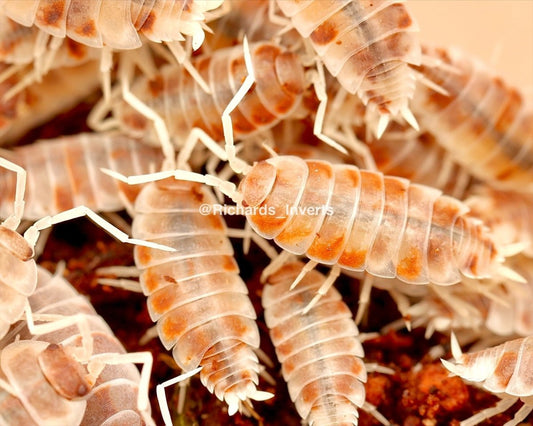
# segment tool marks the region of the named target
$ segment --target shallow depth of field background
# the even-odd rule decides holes
[[[408,0],[407,5],[418,21],[422,41],[440,45],[455,45],[473,54],[490,65],[512,85],[521,86],[530,100],[533,101],[533,0]]]

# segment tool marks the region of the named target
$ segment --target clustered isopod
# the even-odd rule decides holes
[[[1,425],[246,424],[372,425],[379,424],[517,424],[530,418],[533,402],[533,194],[533,109],[527,95],[462,48],[434,45],[420,36],[416,17],[405,0],[0,0],[0,289],[0,421]],[[97,231],[80,234],[81,221],[69,225],[74,254],[62,249],[62,236],[52,226],[84,215],[122,243],[113,243]],[[62,277],[69,277],[94,306]],[[133,252],[123,248],[122,242],[135,245]]]

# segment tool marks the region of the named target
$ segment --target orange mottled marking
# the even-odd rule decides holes
[[[148,126],[148,119],[136,111],[131,111],[131,113],[126,114],[123,116],[121,121],[128,127],[134,130],[145,130]]]
[[[95,37],[97,33],[95,24],[93,20],[92,19],[87,21],[81,26],[76,29],[75,28],[75,32],[81,35],[88,37]]]
[[[70,56],[79,60],[84,59],[87,55],[87,48],[86,46],[71,39],[67,37],[64,42],[66,45]]]
[[[165,87],[165,82],[163,78],[160,74],[157,74],[154,78],[148,81],[148,88],[151,95],[151,96],[155,98],[160,96],[163,92]]]
[[[344,246],[345,240],[345,236],[340,236],[336,238],[331,239],[323,236],[317,233],[317,236],[307,251],[307,255],[328,261],[332,260],[338,256]]]
[[[422,255],[419,250],[418,250],[413,247],[409,249],[407,256],[400,260],[397,266],[397,275],[410,280],[414,280],[420,276],[422,269]]]
[[[403,4],[394,4],[388,7],[397,14],[396,26],[400,29],[405,29],[411,27],[413,23],[412,19],[409,13],[406,8]]]
[[[12,230],[0,225],[0,244],[12,253],[18,258],[23,261],[29,260],[33,255],[33,249],[29,246],[27,241],[19,234]]]
[[[65,0],[48,0],[44,2],[41,2],[37,14],[36,18],[36,22],[50,26],[55,26],[64,13]]]
[[[114,182],[116,182],[119,188],[119,190],[126,198],[129,202],[133,203],[136,199],[142,188],[142,186],[140,185],[130,185],[126,183],[117,180]]]
[[[73,199],[72,199],[70,191],[63,186],[59,185],[54,188],[54,195],[55,205],[58,211],[64,211],[74,207]]]
[[[342,265],[356,269],[361,268],[364,264],[366,260],[367,250],[345,250],[339,259],[338,263],[342,264]]]
[[[334,40],[338,33],[338,31],[330,20],[326,20],[320,25],[310,34],[310,38],[315,44],[320,45],[324,45],[328,44],[333,40]]]
[[[149,302],[155,312],[161,314],[168,312],[173,305],[175,301],[175,294],[173,290],[173,286],[165,286],[158,291],[151,295]]]
[[[62,346],[55,344],[49,344],[45,350],[38,355],[39,363],[45,376],[54,389],[61,395],[68,399],[79,398],[87,395],[92,386],[86,378],[87,373],[79,362],[67,354]]]
[[[494,375],[498,380],[499,384],[503,387],[507,386],[507,385],[510,380],[515,368],[517,360],[518,354],[515,352],[508,351],[503,353],[498,364],[495,369]]]
[[[140,28],[141,31],[145,31],[148,32],[152,30],[153,30],[154,24],[156,20],[156,18],[153,12],[151,11],[148,15]]]
[[[186,317],[182,317],[178,315],[169,315],[159,322],[161,325],[160,329],[160,333],[165,336],[165,340],[170,341],[174,340],[177,336],[181,336],[187,329],[190,318]]]
[[[152,259],[152,249],[142,246],[137,246],[135,247],[138,260],[140,265],[148,264]]]

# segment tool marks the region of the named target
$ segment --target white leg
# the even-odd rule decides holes
[[[102,97],[91,110],[87,118],[87,124],[92,130],[103,132],[119,128],[121,123],[115,118],[105,118],[112,108],[113,103],[117,101],[119,95],[121,90],[120,86],[116,86],[111,90],[110,99],[107,100]]]
[[[260,280],[263,284],[267,279],[271,275],[279,269],[294,255],[287,251],[283,251],[271,259],[273,260],[265,267],[261,275]]]
[[[347,154],[347,149],[323,133],[323,127],[328,98],[325,85],[325,78],[322,63],[321,61],[316,61],[316,72],[312,72],[308,73],[314,87],[316,95],[320,102],[317,111],[314,123],[313,130],[314,135],[324,142],[342,153]]]
[[[190,61],[188,56],[183,48],[179,42],[166,42],[169,49],[172,53],[178,64],[182,65],[185,70],[189,73],[202,89],[205,93],[210,94],[212,93],[211,89],[207,83],[192,64]]]
[[[139,345],[143,346],[145,345],[152,340],[158,337],[158,334],[157,325],[154,325],[146,330],[146,331],[139,339]]]
[[[481,411],[477,413],[471,417],[463,421],[461,421],[460,426],[473,426],[496,415],[505,411],[509,408],[516,402],[518,398],[514,397],[508,397],[510,398],[505,398],[499,401],[494,407],[490,407]]]
[[[159,244],[131,238],[126,234],[106,221],[101,217],[85,206],[79,206],[65,211],[53,216],[47,216],[37,221],[24,233],[24,237],[33,248],[39,236],[40,231],[55,224],[79,217],[86,216],[107,232],[122,242],[132,244],[140,245],[152,248],[160,249],[166,251],[175,251],[174,249]]]
[[[96,366],[98,369],[98,364],[109,365],[115,365],[131,363],[143,364],[141,371],[141,378],[139,383],[139,387],[137,404],[139,411],[146,411],[149,407],[148,391],[149,389],[149,381],[153,363],[153,357],[151,352],[134,352],[136,353],[114,354],[109,353],[97,354],[92,356],[88,366]]]
[[[247,221],[244,230],[240,229],[228,228],[227,233],[228,237],[233,238],[243,238],[245,242],[247,240],[245,239],[252,240],[270,259],[274,259],[278,258],[278,254],[274,248],[263,238],[258,235],[248,226],[248,222]],[[244,249],[244,242],[243,244],[243,251]]]
[[[367,372],[367,373],[374,372],[388,375],[392,375],[396,373],[396,371],[390,368],[382,366],[376,363],[365,363],[365,368]]]
[[[123,98],[130,106],[149,119],[154,123],[155,130],[162,148],[165,158],[165,167],[171,169],[175,169],[175,154],[174,147],[172,143],[164,120],[152,109],[144,103],[131,92],[129,84],[130,80],[127,69],[125,66],[120,69],[120,78]]]
[[[386,426],[390,425],[390,422],[378,411],[376,407],[368,402],[365,401],[362,406],[361,408],[366,412],[371,415],[377,420],[381,423]]]
[[[515,413],[515,414],[512,420],[508,421],[504,426],[515,426],[522,422],[533,410],[533,406],[525,404]]]
[[[33,314],[28,301],[25,312],[27,325],[28,329],[32,335],[40,335],[50,333],[75,325],[78,327],[82,340],[82,348],[72,348],[75,355],[81,362],[86,360],[93,354],[93,342],[87,314],[78,314],[67,316],[48,314]],[[48,321],[47,323],[35,325],[35,320],[42,321]]]
[[[175,179],[201,183],[217,188],[225,195],[232,199],[236,203],[240,205],[242,201],[242,195],[237,190],[235,183],[225,181],[215,176],[209,175],[204,175],[184,170],[165,171],[142,175],[130,176],[127,177],[115,171],[104,168],[99,169],[104,173],[127,184],[138,184],[151,182],[165,179],[173,176]]]
[[[106,102],[109,102],[111,98],[111,71],[113,60],[112,56],[113,52],[111,48],[107,46],[103,46],[101,50],[101,56],[100,69],[102,77],[102,89]]]
[[[318,263],[318,262],[310,260],[306,263],[302,269],[302,270],[296,278],[291,285],[289,290],[293,290],[297,285],[305,276],[306,274],[315,268]]]
[[[218,158],[223,161],[227,161],[228,159],[226,152],[222,147],[203,130],[195,127],[190,132],[184,144],[181,148],[177,158],[177,167],[184,170],[188,170],[188,162],[192,152],[198,142],[203,143],[205,147],[211,151]]]
[[[307,314],[312,307],[320,300],[320,298],[326,294],[340,274],[341,268],[335,265],[331,270],[330,273],[324,282],[320,287],[317,293],[310,302],[305,308],[302,312],[302,314]]]
[[[16,186],[14,204],[14,211],[1,225],[12,230],[16,230],[19,225],[23,215],[25,203],[24,199],[26,184],[26,173],[25,169],[1,157],[0,158],[0,166],[17,174],[16,181]]]
[[[250,169],[250,166],[236,157],[236,151],[234,142],[232,121],[230,115],[253,85],[255,81],[255,76],[252,62],[251,55],[246,37],[243,38],[243,51],[245,63],[248,74],[243,83],[222,113],[222,119],[223,131],[226,143],[225,148],[229,163],[233,170],[237,173],[242,173],[246,174]]]
[[[200,367],[188,372],[180,375],[174,378],[157,385],[156,392],[158,403],[160,407],[161,414],[164,420],[165,426],[171,426],[173,425],[168,406],[165,393],[165,388],[172,385],[183,381],[193,376],[199,372],[203,368]]]
[[[369,274],[365,273],[364,278],[362,281],[361,285],[357,312],[355,317],[355,321],[356,325],[359,325],[365,314],[367,310],[370,298],[370,295],[373,284],[373,277]]]
[[[105,285],[122,289],[133,292],[140,293],[144,293],[138,281],[125,279],[119,279],[101,278],[97,279],[97,283],[101,285]]]

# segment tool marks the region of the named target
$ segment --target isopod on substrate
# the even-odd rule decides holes
[[[358,408],[369,412],[385,425],[390,424],[370,403],[366,402],[364,383],[367,378],[367,371],[362,359],[364,351],[357,337],[359,333],[350,311],[335,288],[331,288],[311,310],[303,314],[304,310],[327,278],[317,271],[312,271],[306,275],[297,289],[289,291],[290,286],[305,265],[301,262],[292,262],[282,266],[279,270],[268,276],[262,297],[265,320],[279,360],[282,365],[282,374],[287,383],[290,396],[303,420],[309,425],[358,424]]]
[[[147,303],[150,316],[157,324],[158,334],[165,348],[172,351],[176,363],[186,374],[200,366],[200,378],[203,384],[221,400],[228,404],[228,414],[232,415],[237,411],[250,409],[250,399],[261,400],[270,398],[273,394],[256,389],[260,367],[255,351],[259,346],[259,332],[255,323],[256,315],[248,295],[247,287],[239,275],[239,269],[233,257],[233,251],[223,219],[214,213],[206,214],[200,209],[204,205],[216,204],[214,196],[204,187],[195,183],[167,179],[148,184],[140,193],[135,204],[135,216],[133,220],[133,234],[144,240],[156,242],[177,249],[167,255],[157,250],[136,248],[134,253],[136,266],[141,270],[140,283],[143,291],[148,297]],[[171,423],[168,411],[161,407],[167,424]]]
[[[473,426],[508,409],[520,399],[524,404],[515,414],[514,418],[505,424],[505,426],[514,426],[524,420],[533,409],[533,336],[512,340],[500,345],[472,353],[463,353],[454,335],[452,333],[452,353],[456,364],[442,359],[443,364],[448,370],[466,380],[479,384],[483,389],[501,396],[501,400],[494,406],[481,411],[461,422],[461,426]]]

